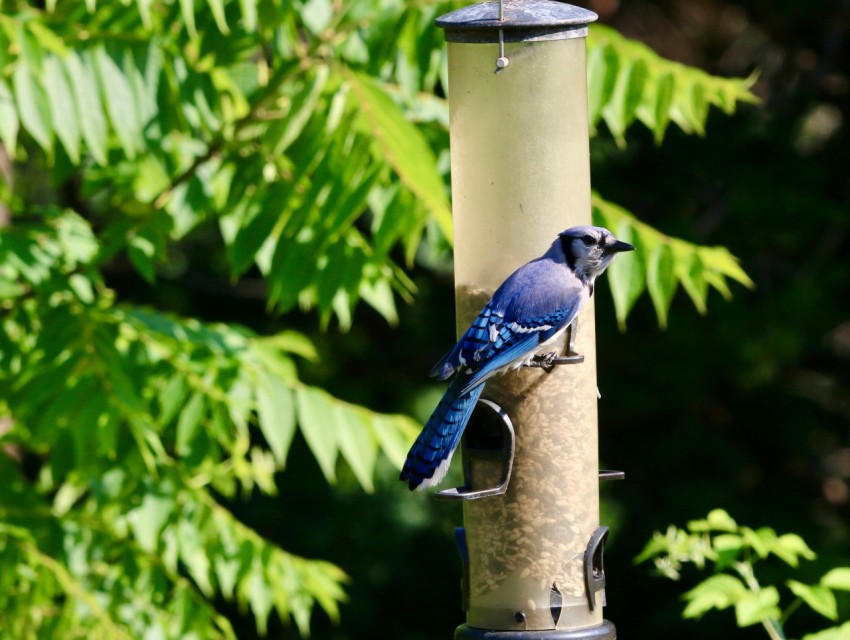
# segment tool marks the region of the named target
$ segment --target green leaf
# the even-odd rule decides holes
[[[662,74],[655,82],[649,82],[642,98],[642,102],[637,111],[637,117],[653,131],[656,144],[661,144],[667,127],[670,121],[670,115],[675,89],[675,74],[667,72]]]
[[[778,590],[771,585],[755,592],[747,591],[734,602],[737,624],[741,627],[749,626],[771,620],[778,620],[781,614],[778,604],[780,596]]]
[[[706,612],[712,609],[722,610],[731,606],[735,606],[749,595],[747,588],[738,578],[725,574],[718,574],[708,578],[689,591],[685,593],[684,597],[688,602],[683,614],[684,618],[699,618]]]
[[[834,621],[838,619],[837,603],[834,593],[828,588],[821,585],[807,585],[794,580],[788,580],[786,583],[789,588],[796,596],[800,598],[811,608],[818,613],[829,619]]]
[[[184,456],[189,455],[192,449],[192,444],[201,425],[205,412],[206,406],[204,394],[197,390],[191,397],[181,413],[176,428],[176,450],[179,455]]]
[[[61,141],[73,163],[78,164],[80,160],[81,131],[75,102],[63,67],[55,56],[48,56],[44,61],[45,84],[50,88],[47,94],[53,119],[53,123],[57,136]]]
[[[173,375],[163,387],[159,396],[160,412],[159,421],[160,425],[164,427],[170,423],[178,413],[186,400],[188,388],[184,374],[178,372]]]
[[[714,105],[730,115],[738,103],[754,103],[759,101],[750,90],[755,78],[724,78],[710,75],[698,69],[664,59],[643,44],[625,37],[612,28],[604,25],[593,24],[587,39],[588,61],[589,112],[591,128],[596,124],[596,113],[604,115],[606,123],[620,146],[625,143],[624,133],[636,117],[653,132],[656,142],[661,141],[668,124],[671,120],[687,133],[704,133],[705,125],[710,107]]]
[[[815,559],[816,555],[799,535],[795,534],[784,534],[777,538],[771,546],[771,552],[788,564],[794,567],[798,566],[800,557],[809,560]]]
[[[683,249],[676,247],[674,251],[676,261],[674,270],[683,287],[691,299],[698,312],[703,315],[707,313],[706,303],[708,290],[704,273],[704,264],[697,252],[687,252]]]
[[[599,46],[589,49],[587,54],[588,78],[588,114],[590,126],[593,130],[602,114],[602,110],[613,92],[617,77],[617,69],[618,59],[614,50],[606,46]]]
[[[257,623],[257,628],[261,636],[266,636],[268,619],[273,607],[274,600],[272,591],[265,576],[264,563],[258,557],[254,562],[248,575],[244,580],[242,590],[245,594]]]
[[[776,543],[777,537],[775,531],[767,527],[763,527],[755,531],[747,527],[742,527],[741,532],[745,543],[751,547],[760,558],[766,558]]]
[[[208,4],[211,10],[213,17],[220,32],[226,35],[230,33],[229,28],[226,21],[224,4],[223,0],[208,0]]]
[[[29,24],[19,20],[17,24],[17,41],[20,47],[20,59],[35,77],[40,78],[41,77],[44,54],[41,44],[32,31],[28,28]]]
[[[398,324],[398,315],[391,287],[389,281],[385,279],[377,279],[372,281],[363,281],[359,290],[359,294],[392,325]]]
[[[136,4],[138,8],[142,20],[143,26],[147,29],[151,29],[152,25],[151,18],[151,7],[154,0],[136,0]]]
[[[240,4],[245,31],[254,31],[257,27],[257,0],[240,0]]]
[[[695,245],[680,239],[667,236],[641,222],[623,208],[604,200],[595,192],[592,196],[593,216],[595,223],[616,230],[621,234],[629,233],[624,229],[632,228],[634,232],[630,237],[636,238],[640,254],[639,269],[646,271],[647,284],[662,328],[666,323],[669,300],[675,292],[676,285],[681,282],[700,313],[705,313],[709,283],[726,296],[730,295],[724,279],[728,277],[752,288],[753,283],[740,267],[734,257],[724,248]],[[628,296],[624,294],[625,288],[620,289],[619,313],[630,308],[627,304]],[[618,262],[629,256],[620,256],[610,268],[615,268]],[[615,290],[612,286],[612,296]]]
[[[375,416],[372,423],[372,429],[377,439],[381,449],[395,467],[401,470],[409,449],[416,436],[421,429],[421,425],[406,416]]]
[[[232,275],[239,275],[248,270],[254,262],[257,253],[263,245],[272,238],[272,231],[281,219],[285,217],[289,199],[292,194],[292,184],[288,182],[277,182],[270,187],[261,199],[245,198],[234,214],[234,219],[239,226],[235,235],[228,245],[228,257],[230,261]]]
[[[616,315],[620,329],[624,331],[626,324],[626,318],[629,312],[646,287],[646,269],[644,265],[645,259],[640,253],[642,248],[638,246],[636,251],[619,255],[608,268],[608,277],[614,302]],[[626,220],[622,220],[619,225],[611,229],[620,240],[633,244],[637,244],[633,234],[632,227]]]
[[[177,537],[179,557],[186,567],[189,574],[202,592],[208,597],[213,595],[210,571],[210,561],[205,548],[203,538],[204,524],[199,517],[195,522],[189,518],[183,518],[178,521],[177,530]]]
[[[193,37],[197,35],[195,20],[195,11],[194,0],[179,0],[180,10],[188,32]]]
[[[15,99],[13,94],[4,80],[0,77],[0,140],[9,151],[10,153],[14,153],[17,145],[17,137],[19,129],[19,122],[17,112],[15,108]]]
[[[136,153],[142,146],[141,142],[142,136],[140,123],[133,92],[128,80],[119,67],[103,46],[94,49],[94,61],[104,102],[115,132],[126,155],[131,159],[135,157]]]
[[[452,239],[451,215],[446,195],[446,187],[436,167],[436,160],[422,133],[404,117],[403,113],[376,81],[367,75],[346,69],[343,74],[357,99],[359,120],[366,133],[373,137],[383,156],[396,172],[404,185],[413,192],[428,209],[446,238]]]
[[[23,64],[17,64],[14,70],[12,78],[15,97],[21,124],[46,153],[51,153],[53,146],[53,133],[50,107],[46,93],[34,74],[34,70]]]
[[[302,132],[309,119],[313,116],[318,101],[330,75],[330,68],[325,65],[316,65],[311,68],[311,80],[299,87],[299,91],[292,97],[288,108],[285,113],[269,130],[268,137],[273,142],[274,156],[283,155],[288,148],[298,137]]]
[[[835,590],[850,591],[850,567],[839,567],[830,570],[820,579],[820,584],[831,589]]]
[[[153,552],[159,547],[159,537],[162,530],[171,517],[175,506],[174,499],[170,495],[151,492],[145,494],[140,506],[128,513],[127,518],[134,537],[142,549],[149,552]]]
[[[711,538],[711,543],[713,548],[717,553],[717,559],[716,561],[717,569],[722,569],[732,564],[744,546],[743,538],[739,535],[730,533],[717,535]]]
[[[104,167],[107,163],[106,151],[107,147],[107,126],[96,78],[88,55],[82,58],[75,53],[71,53],[63,62],[68,73],[76,102],[77,112],[80,116],[80,124],[83,138],[96,162]]]
[[[816,633],[808,634],[803,636],[802,640],[850,640],[850,622],[847,622],[839,626],[832,627]]]
[[[636,117],[637,108],[640,103],[647,77],[647,67],[645,62],[640,59],[620,61],[618,72],[613,91],[607,103],[602,109],[602,116],[619,146],[624,147],[625,143],[624,135],[627,129]]]
[[[372,433],[372,426],[369,414],[351,409],[337,412],[338,420],[336,427],[337,437],[341,454],[351,468],[363,489],[368,492],[372,492],[374,488],[372,477],[377,456],[377,449],[374,437]]]
[[[306,0],[301,9],[301,18],[306,26],[314,35],[319,36],[329,27],[333,18],[333,5],[331,0]]]
[[[299,427],[305,439],[327,480],[332,483],[336,482],[335,465],[339,449],[336,424],[337,417],[334,404],[328,394],[317,388],[304,386],[297,390],[296,396]]]
[[[285,467],[286,458],[295,430],[295,404],[292,390],[285,386],[280,379],[272,375],[266,375],[259,379],[256,389],[256,399],[260,430],[268,443],[277,464],[281,468]]]
[[[687,527],[690,532],[709,532],[716,531],[729,532],[733,533],[737,531],[738,526],[734,519],[724,510],[720,509],[714,509],[708,515],[706,519],[702,520],[697,520],[688,522]]]
[[[675,273],[675,263],[672,250],[669,244],[663,243],[655,247],[649,257],[647,271],[647,288],[658,318],[660,328],[666,328],[669,309],[678,284]]]
[[[256,342],[261,349],[265,348],[277,350],[297,355],[311,362],[319,362],[319,354],[314,343],[306,336],[300,332],[288,330],[269,336],[256,339]]]

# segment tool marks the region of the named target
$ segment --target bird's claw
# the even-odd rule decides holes
[[[578,364],[584,362],[584,356],[571,351],[566,356],[559,356],[557,352],[548,352],[536,355],[526,366],[536,368],[542,368],[547,374],[552,372],[555,366],[569,364]]]

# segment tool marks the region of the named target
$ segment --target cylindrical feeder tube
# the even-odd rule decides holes
[[[455,242],[455,277],[458,329],[463,332],[505,278],[520,265],[542,254],[564,228],[591,223],[585,39],[587,24],[597,18],[592,12],[551,0],[505,1],[501,22],[498,3],[489,2],[455,11],[436,20],[448,39],[452,187]],[[582,364],[556,367],[550,375],[538,369],[520,369],[488,380],[483,396],[502,406],[516,429],[516,450],[511,479],[505,495],[464,502],[464,523],[469,564],[467,625],[472,628],[511,631],[587,629],[602,626],[602,593],[595,594],[598,606],[589,607],[584,558],[589,541],[599,525],[596,359],[593,307],[588,303],[579,317],[575,351],[586,358]],[[472,488],[492,484],[493,477],[477,477],[472,466]]]

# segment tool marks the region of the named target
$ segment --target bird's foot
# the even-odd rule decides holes
[[[558,352],[550,352],[536,355],[526,366],[536,368],[542,368],[547,374],[552,372],[555,366],[569,364],[578,364],[584,362],[584,356],[573,352],[570,352],[564,356],[559,356]]]

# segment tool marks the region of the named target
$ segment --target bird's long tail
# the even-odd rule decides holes
[[[436,408],[409,451],[406,461],[400,475],[400,479],[408,481],[409,490],[421,490],[438,484],[443,478],[448,470],[451,458],[480,395],[485,385],[481,384],[465,394],[459,393],[465,383],[465,376],[456,375]]]

